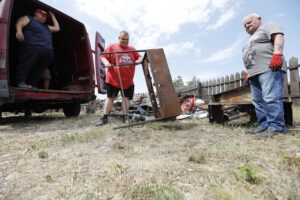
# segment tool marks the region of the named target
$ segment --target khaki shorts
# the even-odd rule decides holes
[[[43,78],[41,79],[45,79],[50,80],[51,78],[51,74],[49,68],[46,68],[43,73],[41,77]]]

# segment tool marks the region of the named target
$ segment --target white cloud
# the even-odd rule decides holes
[[[164,46],[164,49],[167,55],[168,54],[177,55],[186,54],[187,51],[193,49],[194,47],[194,43],[190,42],[182,42],[184,43],[173,44],[169,44],[171,45]]]
[[[240,38],[234,43],[230,46],[226,48],[219,50],[214,53],[207,58],[199,61],[197,63],[215,62],[224,62],[230,59],[236,55],[237,54],[241,52],[241,44],[245,37],[241,37],[243,38]]]
[[[236,11],[232,8],[233,9],[230,9],[220,16],[217,22],[214,24],[207,27],[208,30],[215,30],[221,27],[227,23],[229,21],[236,15]]]
[[[231,7],[233,0],[189,0],[188,2],[185,0],[163,0],[129,0],[125,1],[117,0],[76,0],[76,5],[79,10],[107,24],[116,30],[128,30],[131,34],[131,38],[134,43],[136,48],[146,48],[161,47],[163,39],[161,38],[167,38],[175,34],[180,32],[183,25],[194,24],[196,29],[209,22],[212,16],[216,14],[222,15],[215,26],[216,27],[220,26],[232,18],[233,12],[226,12],[226,8]],[[173,44],[169,44],[169,48],[171,48]]]

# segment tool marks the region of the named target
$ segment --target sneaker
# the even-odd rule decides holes
[[[280,132],[281,134],[281,132],[273,130],[274,129],[268,129],[263,132],[257,134],[256,137],[260,138],[264,138],[273,137],[274,135],[278,135]]]
[[[99,120],[101,121],[97,124],[96,125],[96,126],[100,126],[104,125],[108,123],[108,119],[107,118],[103,118],[103,117]]]
[[[27,85],[25,82],[20,82],[18,85],[19,88],[32,89],[32,86],[31,85]]]
[[[246,130],[246,134],[256,134],[261,133],[267,130],[268,129],[264,129],[257,127],[258,128],[254,128]]]

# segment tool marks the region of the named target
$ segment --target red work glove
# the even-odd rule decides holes
[[[282,65],[282,57],[281,59],[282,55],[280,54],[273,54],[273,55],[270,62],[269,67],[269,68],[273,70],[277,70],[281,69]]]

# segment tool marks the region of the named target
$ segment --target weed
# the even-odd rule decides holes
[[[205,156],[202,154],[196,154],[196,153],[192,155],[189,159],[189,161],[198,163],[199,164],[204,164],[206,160]]]
[[[111,167],[115,172],[119,174],[123,174],[125,171],[124,167],[120,164],[116,164]]]
[[[68,144],[73,143],[75,140],[75,136],[73,135],[66,134],[62,136],[61,141],[63,146],[67,145]]]
[[[76,133],[72,134],[66,134],[61,137],[61,142],[63,146],[70,145],[68,144],[73,144],[77,142],[80,143],[84,143],[93,141],[102,137],[104,135],[100,133],[95,131],[91,131],[83,134]]]
[[[243,165],[238,168],[240,173],[241,174],[243,179],[248,182],[252,184],[257,184],[261,183],[262,179],[263,178],[259,176],[257,171],[252,166],[248,165]]]
[[[239,200],[241,199],[246,200],[255,199],[251,193],[245,188],[240,186],[236,186],[231,184],[225,183],[221,183],[223,184],[220,184],[213,186],[211,195],[213,195],[208,199],[221,200]]]
[[[47,182],[51,183],[51,182],[55,181],[54,180],[51,175],[46,175],[45,177]]]
[[[30,147],[31,150],[37,150],[37,146],[34,144],[33,143]]]
[[[179,200],[183,199],[183,195],[182,195],[181,191],[178,191],[174,184],[170,183],[162,185],[159,185],[152,183],[148,184],[146,184],[138,185],[130,189],[130,190],[127,195],[128,198],[134,200],[142,200],[146,199],[153,200]]]
[[[300,153],[295,153],[293,154],[283,154],[282,156],[284,161],[290,166],[300,166]]]
[[[48,158],[48,152],[47,152],[43,150],[38,153],[39,157],[43,159]]]

